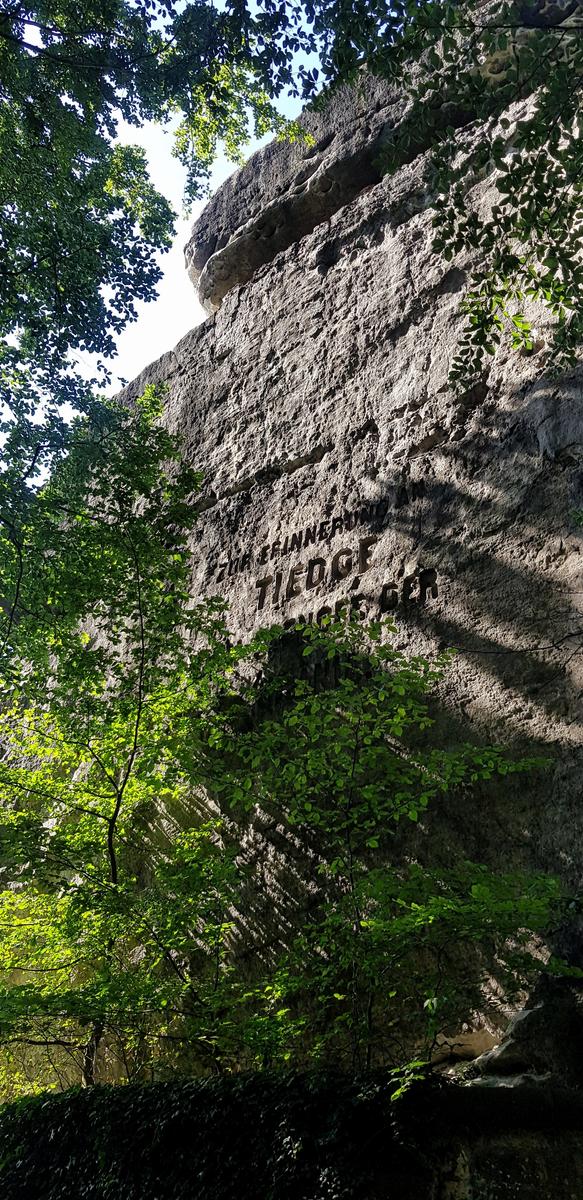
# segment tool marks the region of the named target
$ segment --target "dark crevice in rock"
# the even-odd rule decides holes
[[[213,507],[225,499],[241,493],[248,492],[255,486],[266,486],[284,475],[290,475],[301,468],[319,463],[332,448],[331,444],[325,445],[320,444],[306,454],[284,462],[269,464],[250,475],[245,476],[219,494],[211,493],[208,497],[197,504],[197,511],[201,513]]]
[[[407,459],[412,459],[433,449],[442,444],[446,440],[447,432],[442,426],[438,425],[428,433],[417,443],[412,445],[407,454]]]
[[[315,259],[315,265],[319,274],[324,275],[329,269],[337,264],[341,256],[341,252],[337,240],[332,241],[325,241],[318,250]]]
[[[456,267],[449,269],[441,281],[437,293],[439,295],[460,292],[465,285],[467,277],[466,272]]]
[[[355,444],[363,440],[368,436],[372,436],[375,441],[378,442],[380,437],[380,431],[377,422],[372,418],[368,420],[361,426],[355,430],[353,440]]]

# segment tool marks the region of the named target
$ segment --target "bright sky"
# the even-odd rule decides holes
[[[206,314],[198,302],[194,288],[186,273],[183,252],[192,225],[207,201],[196,203],[186,219],[183,214],[184,169],[172,155],[173,134],[171,125],[164,127],[151,123],[139,129],[120,120],[118,130],[119,141],[142,146],[146,152],[151,179],[158,190],[165,195],[178,215],[174,245],[167,254],[157,256],[164,275],[158,286],[158,299],[148,304],[137,302],[138,319],[127,327],[118,339],[118,357],[107,364],[113,372],[112,384],[105,390],[111,395],[119,391],[120,383],[131,381],[150,363],[170,349],[191,329],[205,319]],[[236,168],[221,155],[210,178],[211,194]],[[89,378],[95,375],[96,361],[84,353],[75,353],[74,360],[81,374]],[[291,120],[297,117],[300,107],[296,99],[282,97],[277,105],[282,114]],[[27,25],[27,37],[31,42],[40,44],[39,31],[32,25]],[[248,148],[249,155],[270,138],[251,141]],[[307,65],[317,65],[317,60],[303,57]]]
[[[142,146],[146,152],[153,183],[170,201],[175,211],[180,214],[175,241],[170,252],[158,257],[164,275],[159,285],[157,300],[148,304],[138,303],[138,320],[127,327],[118,339],[119,355],[113,363],[114,381],[109,391],[113,394],[118,390],[120,380],[131,381],[146,366],[175,345],[188,331],[206,318],[185,269],[183,250],[193,223],[204,207],[206,201],[197,202],[188,218],[183,218],[184,169],[172,155],[172,130],[151,124],[140,129],[120,123],[119,140]],[[236,168],[221,155],[216,164],[211,181],[211,192],[215,190]],[[291,119],[297,115],[298,106],[285,101],[280,108]],[[263,143],[253,140],[248,148],[249,155]]]
[[[113,365],[116,378],[112,391],[116,391],[119,379],[131,380],[148,364],[173,347],[181,337],[206,317],[185,270],[183,249],[194,221],[204,206],[205,201],[199,202],[188,218],[184,218],[182,201],[184,182],[184,169],[172,155],[172,131],[152,124],[140,129],[122,124],[119,131],[120,140],[141,146],[145,149],[153,182],[157,189],[165,195],[179,215],[176,237],[171,251],[158,257],[164,275],[158,287],[158,299],[148,304],[141,302],[137,303],[138,320],[127,327],[118,339],[119,354]],[[222,157],[217,163],[212,178],[212,191],[236,168]]]

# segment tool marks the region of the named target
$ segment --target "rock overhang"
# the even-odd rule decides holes
[[[185,250],[186,267],[205,309],[212,314],[232,287],[247,282],[258,269],[311,231],[365,187],[379,180],[382,171],[378,162],[386,129],[396,120],[402,102],[395,88],[363,72],[357,87],[342,86],[298,119],[305,138],[275,140],[258,151],[217,190],[195,224]]]
[[[400,81],[384,79],[361,68],[356,84],[336,86],[321,94],[301,115],[297,124],[305,138],[275,140],[257,152],[219,188],[195,223],[185,250],[186,266],[204,309],[212,315],[232,288],[246,284],[256,272],[331,217],[366,188],[378,183],[382,176],[384,151],[398,147],[398,161],[403,166],[430,148],[435,130],[468,125],[481,115],[479,99],[469,107],[459,104],[455,82],[428,101],[430,116],[420,131],[415,118],[415,107]],[[537,29],[568,23],[581,9],[581,0],[531,0],[518,6],[518,20]],[[479,70],[494,88],[504,79],[512,51],[508,51],[485,60]],[[496,18],[499,7],[495,0],[476,0],[483,21]],[[407,73],[414,79],[423,68],[420,63],[408,66]]]

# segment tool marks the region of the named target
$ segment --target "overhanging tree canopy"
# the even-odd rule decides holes
[[[114,351],[114,336],[135,314],[135,300],[152,298],[160,274],[153,253],[168,246],[172,230],[171,208],[150,184],[143,152],[111,144],[120,115],[134,125],[179,116],[176,152],[188,169],[187,196],[193,198],[204,184],[220,138],[235,157],[243,149],[251,121],[259,133],[282,126],[273,102],[286,90],[309,100],[320,86],[352,78],[365,60],[371,71],[392,77],[412,95],[412,127],[431,126],[433,110],[446,100],[486,120],[481,153],[454,170],[455,135],[443,145],[436,189],[441,189],[436,243],[449,257],[469,244],[482,252],[485,264],[468,309],[473,332],[456,366],[457,373],[470,371],[496,341],[510,305],[529,290],[549,303],[559,319],[557,350],[567,361],[580,340],[580,150],[578,126],[583,68],[583,9],[578,0],[443,3],[436,0],[372,0],[347,6],[325,0],[230,2],[216,9],[208,0],[179,4],[174,0],[49,0],[24,4],[13,1],[0,10],[0,206],[0,335],[20,340],[17,354],[11,341],[3,348],[1,400],[13,407],[45,397],[70,398],[70,374],[62,365],[68,351],[85,349],[106,357]],[[493,161],[503,170],[500,204],[490,222],[479,222],[464,203],[469,178]],[[513,136],[512,160],[506,159],[504,139],[486,123],[513,100],[534,93],[537,103]],[[516,341],[528,348],[530,331],[520,321],[513,326]],[[403,146],[396,145],[392,166],[397,166]],[[26,379],[14,375],[25,364]]]

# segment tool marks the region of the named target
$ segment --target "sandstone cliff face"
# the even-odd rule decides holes
[[[393,617],[398,647],[425,654],[452,645],[458,652],[435,708],[443,742],[476,737],[550,755],[547,773],[485,794],[482,800],[449,802],[416,830],[414,852],[447,861],[457,855],[557,872],[573,887],[580,887],[583,856],[581,693],[583,658],[582,540],[573,513],[583,506],[583,368],[555,383],[543,377],[545,318],[541,315],[535,353],[524,357],[499,352],[476,387],[456,399],[446,381],[460,328],[459,305],[472,263],[446,263],[432,252],[432,210],[424,173],[426,149],[418,145],[395,176],[382,178],[378,153],[407,115],[404,102],[385,85],[364,81],[361,93],[341,92],[330,108],[307,119],[314,144],[274,144],[256,156],[220,190],[196,225],[186,253],[211,317],[132,383],[125,395],[136,396],[148,382],[168,382],[167,421],[183,435],[186,455],[206,476],[194,544],[193,595],[225,597],[236,637],[245,638],[260,625],[319,619],[350,604],[368,618]],[[467,1144],[431,1194],[442,1197],[554,1197],[557,1177],[564,1196],[582,1195],[576,1143],[564,1124],[547,1134],[506,1134]],[[530,1014],[501,1051],[484,1057],[484,1081],[500,1087],[517,1081],[516,1112],[524,1112],[520,1079],[580,1085],[578,1045],[581,1037],[578,997],[560,1004],[575,1017],[552,1028],[556,1001],[535,996]],[[583,965],[583,938],[574,924],[561,944],[573,963]],[[494,180],[488,176],[469,188],[468,204],[489,204]],[[468,123],[463,132],[469,146],[480,137],[480,126]]]
[[[384,84],[368,82],[356,97],[344,91],[329,109],[308,119],[315,144],[275,144],[260,152],[220,190],[194,229],[186,254],[208,304],[219,310],[131,384],[125,394],[137,395],[147,382],[168,382],[167,420],[183,434],[186,453],[206,478],[194,549],[193,593],[198,597],[221,595],[229,601],[232,629],[243,638],[259,625],[317,619],[349,603],[368,617],[394,616],[399,645],[421,653],[452,645],[459,651],[441,698],[442,718],[452,739],[461,731],[549,752],[553,763],[540,785],[524,784],[501,795],[498,812],[450,812],[440,834],[442,846],[558,870],[574,885],[580,883],[583,840],[580,707],[583,633],[582,541],[572,511],[583,506],[583,370],[552,384],[541,370],[542,320],[535,354],[523,358],[499,352],[479,384],[461,398],[454,398],[446,380],[460,325],[458,307],[471,263],[448,264],[432,252],[432,210],[424,179],[425,153],[420,147],[394,176],[381,178],[377,153],[404,115],[404,103]],[[492,178],[475,183],[467,203],[487,204]],[[480,127],[469,124],[463,133],[469,144],[480,137]]]

